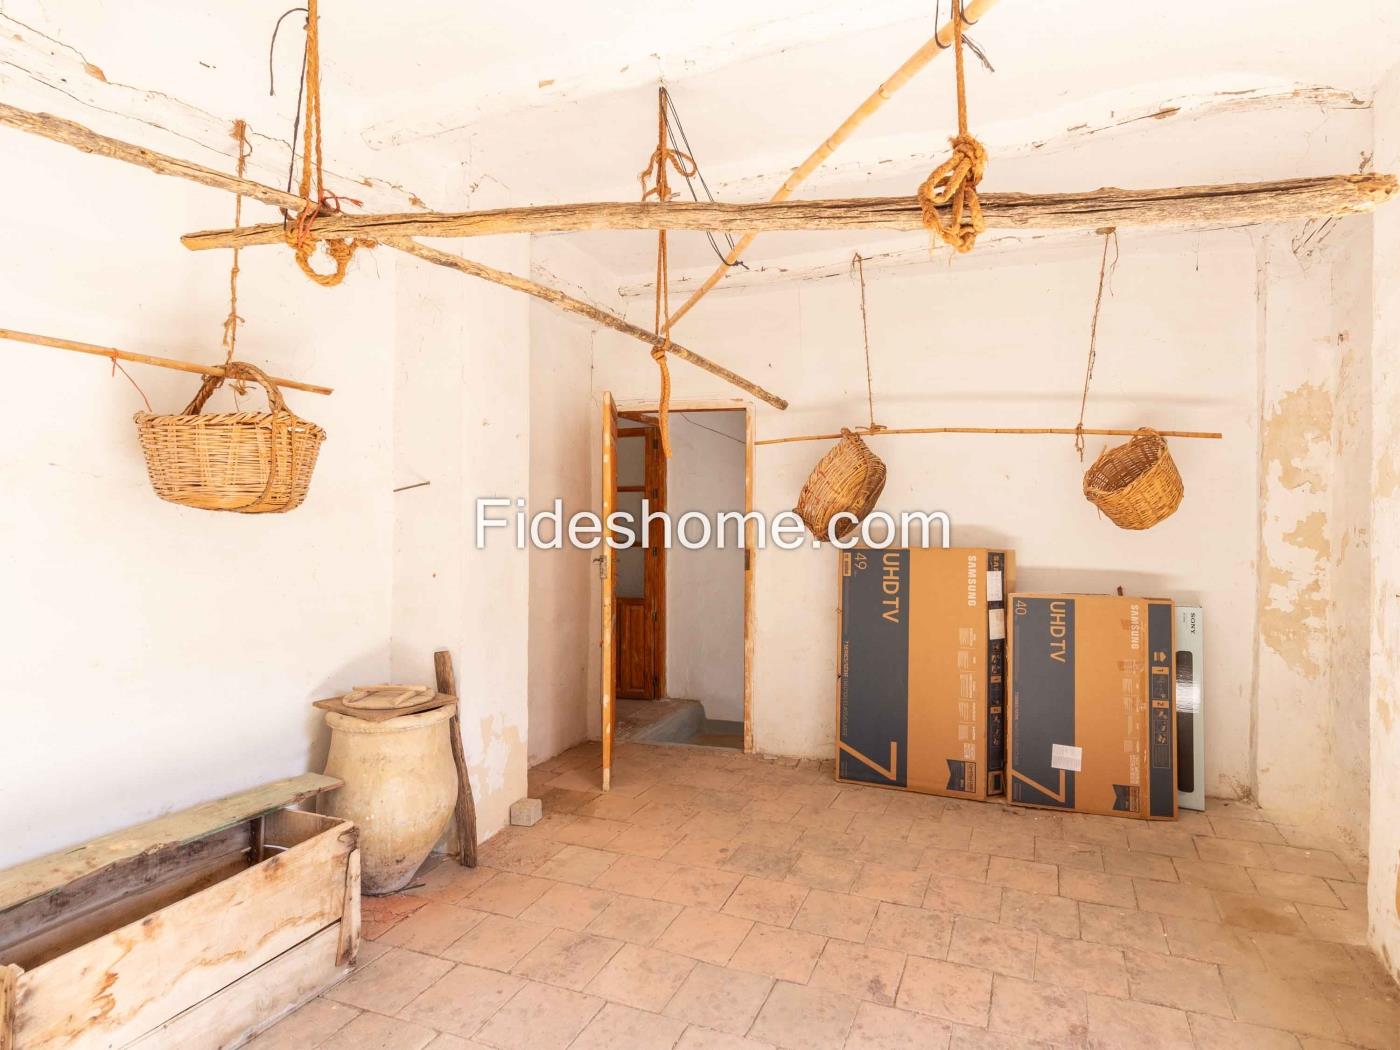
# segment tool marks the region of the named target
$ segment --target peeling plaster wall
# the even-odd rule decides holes
[[[1372,944],[1381,951],[1393,973],[1400,977],[1400,211],[1393,207],[1378,211],[1374,217],[1374,327],[1370,393],[1372,405],[1372,541],[1370,698],[1371,702],[1371,800],[1369,900]],[[1386,78],[1376,99],[1376,162],[1384,170],[1400,170],[1400,67],[1396,67]]]
[[[524,297],[431,264],[405,259],[400,263],[396,314],[394,406],[394,487],[429,481],[429,485],[396,493],[393,569],[392,674],[395,681],[432,681],[434,650],[451,650],[462,707],[462,733],[477,809],[479,839],[485,840],[508,822],[509,805],[527,794],[529,569],[528,552],[513,545],[511,532],[493,534],[486,550],[475,546],[475,500],[479,497],[523,498],[528,494],[530,463],[529,305]],[[529,266],[529,247],[523,238],[474,241],[472,258],[521,273]]]
[[[0,591],[5,607],[0,645],[0,867],[211,798],[322,766],[326,735],[310,701],[387,676],[392,522],[389,396],[392,379],[394,265],[378,253],[359,257],[345,286],[327,291],[305,280],[286,251],[258,249],[241,260],[239,356],[273,372],[335,387],[331,398],[287,391],[288,406],[327,429],[308,498],[285,516],[206,513],[159,501],[150,488],[131,416],[143,407],[139,394],[102,359],[4,343],[8,436],[0,455],[6,493],[0,519]],[[228,257],[224,253],[190,254],[176,240],[181,232],[228,222],[233,204],[229,196],[5,131],[3,194],[0,205],[0,316],[6,326],[181,359],[217,363],[222,322],[228,310]],[[196,376],[131,364],[129,371],[158,411],[179,412],[198,387]],[[232,397],[220,391],[210,409],[232,410]],[[252,390],[241,404],[260,408],[264,395]]]
[[[1177,515],[1149,533],[1126,533],[1100,518],[1079,492],[1083,470],[1070,439],[937,436],[876,439],[874,446],[890,468],[882,509],[948,511],[955,544],[1015,547],[1021,588],[1165,594],[1207,607],[1209,792],[1234,797],[1249,792],[1255,600],[1258,379],[1254,248],[1247,233],[1224,233],[1124,240],[1100,326],[1099,358],[1088,412],[1089,425],[1134,426],[1144,423],[1226,431],[1223,442],[1179,441],[1171,446],[1186,479],[1188,497]],[[1073,425],[1077,416],[1100,245],[1086,241],[984,261],[974,256],[870,275],[869,320],[877,418],[887,425]],[[716,295],[678,327],[678,339],[791,399],[787,413],[757,405],[758,438],[827,431],[866,417],[858,286],[845,276]],[[836,556],[827,550],[756,551],[755,736],[759,750],[829,758],[834,746]],[[770,515],[790,507],[825,445],[791,444],[755,449],[755,508]],[[622,398],[655,398],[657,372],[643,346],[603,332],[596,343],[594,393],[609,389]],[[672,368],[676,397],[733,397],[738,392],[679,362]],[[650,305],[632,303],[631,316],[645,324]],[[1105,444],[1090,441],[1091,458]]]
[[[1367,832],[1368,763],[1366,686],[1370,638],[1364,615],[1370,581],[1368,521],[1370,417],[1366,387],[1370,356],[1370,219],[1274,228],[1260,235],[1258,288],[1261,436],[1259,475],[1259,591],[1255,737],[1258,802],[1299,822],[1327,822],[1351,844],[1364,846]]]

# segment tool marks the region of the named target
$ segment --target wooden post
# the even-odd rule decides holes
[[[474,800],[465,757],[461,729],[461,699],[456,690],[455,675],[450,651],[435,651],[434,658],[437,691],[458,698],[449,727],[453,757],[457,772],[459,788],[455,811],[455,822],[459,845],[459,861],[462,866],[474,868],[477,864],[476,819]]]
[[[0,965],[0,1050],[18,1050],[15,1038],[18,986],[19,979],[23,972],[20,967],[13,965]]]
[[[36,114],[0,102],[0,125],[13,127],[91,153],[123,161],[165,175],[240,194],[273,206],[300,210],[305,202],[296,195],[101,135],[76,123],[46,114]],[[534,296],[569,311],[590,318],[651,345],[660,345],[658,338],[619,317],[521,277],[432,249],[406,238],[385,238],[382,243],[401,251]],[[781,409],[787,408],[787,402],[701,356],[671,344],[671,352]]]
[[[347,856],[345,892],[337,950],[337,966],[353,966],[357,960],[361,939],[361,852],[357,845]]]

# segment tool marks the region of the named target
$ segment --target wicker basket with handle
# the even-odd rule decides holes
[[[176,416],[137,412],[135,419],[151,482],[161,499],[199,509],[251,513],[278,513],[295,509],[305,497],[325,430],[289,412],[278,388],[265,372],[248,363],[232,362],[226,367],[226,378],[257,381],[267,393],[270,411],[201,415],[201,409],[225,377],[208,376],[184,411]]]
[[[1150,528],[1174,513],[1182,501],[1184,490],[1182,479],[1162,436],[1151,428],[1141,428],[1127,443],[1104,451],[1084,475],[1083,487],[1084,495],[1117,525],[1123,529],[1140,530]]]
[[[818,463],[804,485],[795,509],[816,539],[826,542],[832,538],[829,532],[832,517],[843,511],[854,515],[854,520],[842,521],[835,531],[835,539],[843,539],[873,510],[886,482],[886,466],[852,430],[843,427],[841,439]]]

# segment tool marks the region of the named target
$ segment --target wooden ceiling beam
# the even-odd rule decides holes
[[[516,233],[557,233],[596,230],[696,230],[713,232],[843,230],[919,231],[924,229],[917,197],[764,202],[748,204],[709,203],[581,203],[453,213],[416,212],[376,215],[334,214],[316,219],[311,234],[324,238],[355,236],[377,240],[404,237],[469,237]],[[1249,224],[1335,216],[1368,211],[1397,193],[1395,175],[1369,173],[1261,182],[1135,190],[1111,188],[1063,194],[985,194],[980,198],[988,228],[1058,230],[1121,227]],[[191,251],[284,243],[284,229],[280,223],[187,234],[180,239]]]
[[[179,178],[240,195],[277,207],[300,210],[305,201],[296,195],[102,135],[74,122],[48,114],[36,113],[0,103],[0,125],[31,133],[85,152],[129,163],[163,175]],[[635,326],[622,318],[530,280],[422,245],[406,237],[383,237],[380,243],[411,255],[531,295],[577,315],[584,316],[652,346],[663,346],[669,353],[712,374],[781,410],[788,408],[787,401],[705,357]]]

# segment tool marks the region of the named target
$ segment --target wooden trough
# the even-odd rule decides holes
[[[95,1050],[99,1048],[214,1050],[238,1044],[349,973],[359,944],[359,859],[356,825],[288,807],[341,784],[334,778],[309,773],[205,804],[0,872],[0,1050]]]

